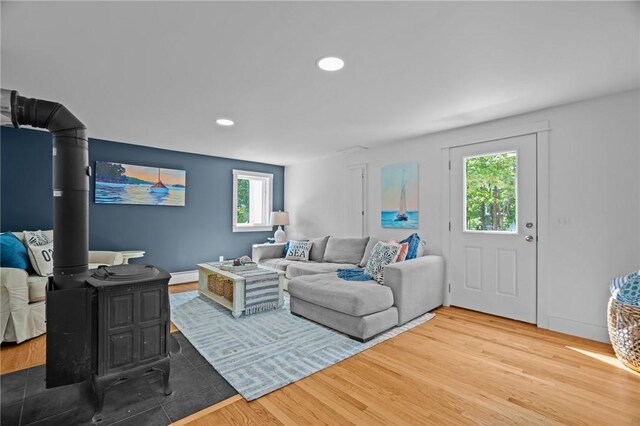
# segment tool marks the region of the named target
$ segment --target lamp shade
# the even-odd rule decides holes
[[[270,224],[273,225],[288,225],[290,224],[289,217],[289,213],[287,212],[278,211],[276,212],[271,212],[270,219]]]

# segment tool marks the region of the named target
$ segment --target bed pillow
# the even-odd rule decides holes
[[[400,245],[396,244],[391,244],[380,241],[374,246],[364,271],[371,276],[375,280],[379,283],[382,284],[384,280],[384,267],[395,262],[398,256],[400,249]]]
[[[28,270],[30,264],[27,251],[23,243],[11,232],[0,234],[0,267],[14,268]]]
[[[289,245],[287,253],[284,259],[291,260],[304,261],[308,261],[311,249],[313,242],[309,241],[297,241],[293,240],[289,241]]]

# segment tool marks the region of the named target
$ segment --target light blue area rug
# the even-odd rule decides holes
[[[428,313],[402,326],[388,331],[365,343],[360,343],[340,333],[291,314],[289,308],[289,297],[285,292],[285,302],[282,308],[262,313],[234,319],[228,310],[194,291],[170,295],[172,321],[212,366],[247,400],[252,400],[319,371],[429,320],[436,315]]]

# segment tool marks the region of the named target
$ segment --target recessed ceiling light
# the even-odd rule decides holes
[[[216,120],[216,123],[221,126],[232,126],[234,125],[234,121],[224,118],[220,118]]]
[[[344,67],[344,61],[337,57],[323,57],[317,61],[317,66],[321,69],[325,71],[338,71]]]

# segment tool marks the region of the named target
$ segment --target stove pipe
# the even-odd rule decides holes
[[[17,128],[23,125],[47,129],[53,136],[53,176],[54,226],[53,281],[56,289],[69,289],[86,287],[86,280],[88,276],[88,226],[89,180],[91,173],[88,155],[88,138],[86,132],[86,126],[65,107],[59,103],[20,96],[17,91],[1,89],[2,115]]]

